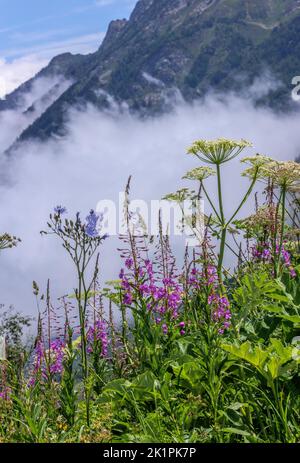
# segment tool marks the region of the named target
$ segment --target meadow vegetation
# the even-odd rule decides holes
[[[192,183],[194,189],[183,188],[165,197],[180,204],[187,198],[193,201],[204,198],[212,213],[204,218],[204,233],[197,247],[183,249],[184,265],[179,269],[168,237],[162,233],[161,218],[159,236],[148,236],[130,209],[130,182],[127,186],[124,213],[128,234],[120,236],[123,267],[115,281],[99,285],[99,264],[106,266],[101,260],[101,248],[109,238],[99,232],[103,217],[92,211],[85,220],[78,214],[72,220],[64,207],[58,205],[50,216],[44,235],[60,241],[68,259],[72,260],[77,279],[75,291],[53,303],[49,281],[44,292],[34,281],[33,290],[38,309],[37,332],[33,343],[24,345],[22,331],[31,321],[20,314],[5,312],[1,320],[0,335],[6,338],[6,358],[0,361],[0,442],[106,442],[189,443],[202,442],[295,443],[300,441],[300,382],[299,371],[300,349],[300,165],[295,162],[276,161],[266,156],[258,155],[242,158],[249,185],[235,210],[227,217],[222,186],[223,166],[250,148],[249,142],[220,139],[215,141],[196,141],[187,152],[196,166],[182,177]],[[258,183],[265,188],[260,200],[256,197],[252,215],[242,219],[243,205],[252,200]],[[19,243],[18,238],[5,234],[0,239],[0,252]],[[207,178],[215,176],[217,195],[210,196]],[[233,253],[235,266],[226,269],[225,253]],[[196,218],[192,215],[185,220],[192,222]],[[233,189],[231,198],[239,197]]]

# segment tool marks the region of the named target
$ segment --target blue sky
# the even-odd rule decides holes
[[[91,50],[98,46],[96,36],[104,33],[110,20],[119,18],[128,17],[134,6],[136,0],[50,0],[0,0],[1,11],[0,22],[0,56],[10,60],[28,53],[35,52],[48,55],[51,51],[51,44],[54,48],[60,43],[63,47],[65,41],[70,43],[74,40],[74,48],[81,51],[80,38],[82,38],[82,44],[87,44],[88,40],[83,37],[90,37],[89,41]]]
[[[1,13],[0,18],[0,98],[40,69],[55,55],[68,51],[75,53],[88,53],[96,50],[99,46],[109,23],[113,19],[128,18],[137,0],[5,0],[0,0]]]

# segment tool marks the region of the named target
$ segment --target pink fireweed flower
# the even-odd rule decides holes
[[[253,246],[251,249],[253,258],[259,261],[268,262],[270,263],[272,260],[272,247],[270,243],[266,242],[261,244],[257,246]],[[295,279],[296,273],[291,262],[291,254],[287,251],[283,245],[281,249],[281,257],[283,261],[284,266],[290,271],[290,276]],[[280,251],[280,245],[276,243],[275,252],[278,257]]]
[[[218,281],[218,276],[216,267],[212,265],[209,265],[207,268],[207,278],[208,276],[207,283],[208,285],[212,285],[217,283]]]
[[[5,386],[0,392],[0,400],[7,401],[9,401],[11,399],[12,389],[7,386]]]
[[[146,275],[145,274],[144,270],[140,268],[138,271],[138,274],[140,278],[142,278]]]
[[[109,338],[108,337],[108,327],[106,322],[104,321],[97,320],[94,326],[89,327],[87,333],[87,337],[89,354],[94,352],[94,343],[101,343],[101,356],[103,357],[107,357],[108,353]]]
[[[178,319],[184,295],[183,286],[178,280],[179,275],[175,275],[174,272],[162,272],[159,261],[157,264],[157,272],[154,271],[154,263],[147,259],[142,259],[139,255],[137,259],[139,267],[134,269],[130,267],[132,263],[131,258],[127,256],[125,264],[127,271],[121,270],[120,274],[122,294],[122,300],[125,305],[130,306],[133,304],[139,304],[141,300],[149,312],[153,323],[163,324],[162,327],[164,334],[168,334],[168,327],[165,323]]]
[[[123,267],[120,271],[119,276],[120,279],[123,280],[125,273]]]
[[[44,349],[44,348],[43,344],[41,340],[38,340],[35,348],[33,364],[33,370],[30,378],[28,383],[28,387],[33,387],[36,383],[38,376],[44,377],[45,375],[43,369]]]
[[[208,303],[212,308],[212,319],[219,325],[221,325],[219,329],[219,334],[224,334],[224,331],[230,328],[231,324],[229,320],[231,320],[232,316],[230,309],[230,305],[228,299],[215,293],[216,294],[211,294],[208,298]]]
[[[145,268],[148,275],[151,280],[153,277],[153,264],[148,260],[146,260],[145,263]]]
[[[271,253],[269,249],[264,249],[262,252],[262,257],[265,259],[269,259],[271,257]]]
[[[289,271],[292,278],[296,278],[297,275],[295,270],[291,262],[291,255],[282,245],[282,256],[285,266]],[[277,251],[278,254],[279,250],[279,248]]]
[[[297,274],[294,268],[291,268],[290,270],[290,274],[292,278],[296,278]]]
[[[125,265],[127,268],[128,269],[132,269],[134,262],[132,258],[127,258],[125,261]]]
[[[127,278],[123,278],[121,285],[123,289],[128,290],[130,289],[130,284]]]
[[[141,284],[139,287],[139,291],[141,292],[143,296],[146,295],[152,294],[151,293],[151,289],[149,285],[145,284]]]
[[[133,301],[133,297],[131,293],[130,292],[126,292],[123,299],[123,303],[126,305],[131,305]]]
[[[216,287],[218,284],[218,275],[216,267],[211,264],[201,270],[196,269],[198,268],[193,268],[191,272],[191,275],[188,280],[188,283],[192,286],[198,289],[199,289],[204,286],[211,286]]]
[[[53,374],[61,374],[63,369],[63,365],[64,353],[65,345],[63,341],[59,340],[56,340],[50,343],[50,373]]]
[[[36,384],[38,380],[46,380],[49,375],[58,375],[62,373],[63,367],[64,354],[65,344],[62,340],[57,339],[50,342],[50,345],[48,350],[45,349],[43,344],[41,340],[37,342],[34,354],[33,365],[33,370],[29,379],[28,383],[28,387],[32,387]]]
[[[251,247],[252,257],[258,260],[269,261],[272,259],[271,247],[270,243],[266,242],[267,243],[261,243],[260,245]]]

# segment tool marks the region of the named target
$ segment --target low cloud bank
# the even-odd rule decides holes
[[[0,58],[0,98],[4,98],[8,94],[10,93],[18,87],[24,82],[30,79],[34,75],[35,75],[44,67],[49,63],[49,59],[35,55],[29,55],[24,57],[18,58],[8,61],[4,58]]]
[[[299,130],[300,114],[278,115],[269,110],[255,108],[249,97],[241,98],[231,94],[222,98],[211,94],[203,102],[192,105],[179,105],[173,113],[145,121],[141,121],[130,115],[109,115],[101,113],[91,106],[85,112],[71,111],[67,125],[69,134],[66,138],[59,140],[50,140],[46,143],[31,142],[19,147],[9,161],[2,155],[0,168],[6,179],[0,186],[0,232],[7,231],[21,237],[23,241],[18,248],[2,252],[0,256],[0,302],[13,305],[18,309],[30,314],[35,313],[34,300],[31,290],[32,279],[36,279],[42,288],[49,276],[52,282],[53,297],[71,292],[74,283],[71,263],[58,242],[52,237],[41,237],[38,232],[44,228],[49,212],[58,204],[65,205],[71,215],[80,210],[84,218],[100,199],[111,199],[117,201],[118,193],[123,190],[129,175],[133,175],[131,197],[146,200],[156,199],[187,184],[180,180],[185,171],[198,165],[196,159],[186,154],[187,147],[196,139],[202,138],[211,139],[219,137],[244,138],[254,143],[255,151],[281,159],[294,159],[300,152],[300,135]],[[232,210],[248,184],[247,179],[241,179],[239,175],[241,167],[238,161],[224,167],[224,180],[225,194],[228,211]],[[118,277],[119,261],[115,248],[117,239],[106,240],[101,250],[101,264],[102,280]],[[19,116],[2,112],[0,139],[1,147],[14,137]],[[250,210],[248,205],[240,214],[245,215]],[[215,183],[211,181],[210,190],[215,192]]]

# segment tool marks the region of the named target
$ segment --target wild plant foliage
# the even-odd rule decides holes
[[[7,359],[1,361],[0,420],[0,442],[146,442],[299,442],[300,381],[299,376],[300,345],[300,210],[299,195],[300,167],[298,163],[276,161],[261,155],[243,158],[246,168],[243,174],[249,179],[249,185],[240,201],[226,218],[222,181],[222,167],[251,146],[248,142],[220,139],[215,141],[196,141],[188,151],[200,164],[182,176],[194,184],[194,189],[184,188],[167,195],[166,199],[182,204],[186,198],[195,199],[205,197],[212,214],[205,216],[205,234],[196,247],[183,249],[183,265],[180,269],[173,254],[169,237],[164,235],[160,215],[158,236],[148,236],[141,220],[136,220],[130,206],[130,180],[127,185],[124,212],[127,234],[120,237],[121,245],[119,250],[123,263],[116,280],[99,285],[99,261],[106,236],[100,233],[103,216],[91,211],[85,220],[67,218],[67,210],[59,205],[50,216],[48,230],[41,233],[57,237],[73,262],[78,284],[72,293],[52,302],[50,281],[43,295],[35,281],[33,289],[38,309],[37,335],[31,349],[23,348],[21,364],[10,352],[18,342],[11,333]],[[256,194],[254,211],[249,217],[241,218],[243,207],[253,193],[258,182],[265,183],[263,200],[259,202]],[[237,264],[228,269],[224,267],[225,252],[233,253]],[[211,194],[206,182],[211,175],[215,177],[217,196]],[[4,238],[2,249],[17,241]]]

